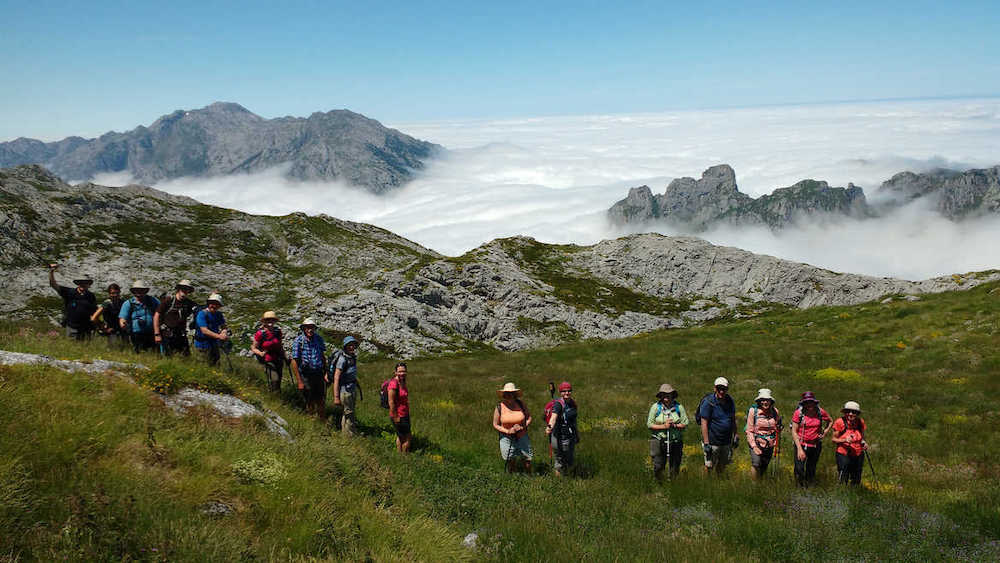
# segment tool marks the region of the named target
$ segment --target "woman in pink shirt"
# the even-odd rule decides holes
[[[394,376],[386,386],[389,406],[389,414],[397,435],[396,442],[397,450],[402,453],[409,453],[412,439],[409,413],[408,392],[406,384],[407,368],[405,363],[399,361],[395,368]]]
[[[751,477],[756,480],[763,476],[773,456],[779,455],[780,434],[782,427],[781,416],[774,404],[774,400],[770,389],[760,389],[755,400],[755,405],[750,408],[747,414],[746,439],[750,451],[751,463]]]
[[[832,442],[837,445],[836,456],[840,484],[860,485],[863,471],[864,455],[868,448],[865,438],[866,424],[860,415],[860,405],[854,401],[847,401],[842,410],[842,417],[837,419],[833,425]]]
[[[812,392],[804,392],[799,403],[799,407],[794,414],[791,424],[792,437],[796,447],[795,474],[799,486],[807,486],[815,483],[816,468],[822,449],[822,441],[829,430],[832,420],[826,411],[819,406],[819,402]]]

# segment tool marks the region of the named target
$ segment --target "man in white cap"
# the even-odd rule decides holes
[[[714,392],[707,394],[702,400],[699,406],[696,418],[701,427],[702,439],[705,461],[705,474],[708,475],[714,467],[717,475],[721,475],[726,465],[731,461],[733,449],[736,441],[735,403],[728,393],[729,381],[724,377],[717,377],[714,383]]]
[[[194,344],[196,349],[206,360],[209,365],[213,366],[218,364],[220,357],[221,347],[229,342],[230,336],[224,316],[220,310],[222,306],[222,297],[217,293],[212,293],[206,301],[206,306],[196,314],[196,328],[194,338]]]
[[[325,393],[326,395],[325,376],[327,369],[325,353],[325,342],[316,330],[317,326],[313,318],[307,317],[300,325],[301,333],[295,337],[292,347],[291,370],[296,379],[298,389],[302,392],[306,402],[306,412],[314,412],[321,420],[326,421]]]
[[[149,294],[149,285],[141,280],[135,280],[130,289],[132,297],[123,303],[119,316],[120,325],[129,335],[134,351],[138,352],[152,349],[154,345],[153,319],[156,309],[159,305],[159,301]]]
[[[61,286],[55,281],[55,272],[58,268],[58,264],[49,264],[49,284],[60,296],[64,302],[64,311],[62,323],[66,330],[66,335],[77,340],[89,339],[93,335],[94,326],[90,318],[97,309],[96,298],[90,290],[93,280],[89,274],[82,276],[78,279],[72,280],[76,287],[72,288]]]
[[[167,356],[177,353],[187,356],[191,353],[187,336],[187,328],[188,320],[195,306],[194,302],[188,297],[194,289],[190,281],[185,279],[175,284],[175,294],[170,298],[165,298],[158,307],[154,315],[154,339],[163,354]]]

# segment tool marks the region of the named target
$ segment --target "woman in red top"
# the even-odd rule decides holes
[[[829,430],[832,420],[825,410],[819,406],[819,402],[812,392],[804,392],[800,401],[799,407],[792,416],[791,429],[793,441],[796,447],[796,455],[794,467],[795,476],[799,485],[806,486],[815,483],[816,468],[822,449],[822,441]]]
[[[842,410],[842,417],[837,419],[833,425],[833,431],[832,442],[837,444],[836,459],[840,483],[845,485],[849,481],[851,485],[860,485],[863,469],[864,455],[868,448],[865,439],[866,423],[860,416],[860,405],[854,401],[847,401]]]
[[[264,364],[269,384],[269,391],[280,392],[283,368],[285,363],[285,357],[282,340],[282,333],[280,328],[276,326],[278,318],[274,311],[266,311],[261,318],[262,328],[254,334],[251,351],[260,362]]]
[[[402,453],[408,453],[410,450],[412,438],[409,414],[408,391],[406,383],[407,368],[405,363],[400,362],[396,364],[394,376],[386,386],[389,406],[389,414],[397,435],[396,442],[397,450]]]

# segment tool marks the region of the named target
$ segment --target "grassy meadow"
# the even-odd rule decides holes
[[[391,371],[395,358],[363,357],[358,367],[367,396],[360,408],[363,437],[349,440],[301,413],[301,403],[287,378],[281,396],[270,396],[256,362],[240,359],[233,370],[210,370],[190,361],[140,357],[152,370],[133,374],[141,387],[115,376],[95,376],[35,367],[0,367],[0,556],[0,560],[375,560],[672,560],[699,561],[880,559],[981,561],[1000,559],[1000,457],[995,448],[1000,430],[1000,283],[965,291],[856,306],[789,311],[612,341],[591,341],[523,353],[483,353],[408,361],[415,452],[407,457],[396,454],[386,412],[378,407],[377,386]],[[722,480],[702,476],[699,431],[687,430],[683,470],[675,481],[658,485],[652,478],[644,419],[658,385],[667,381],[680,391],[678,400],[692,412],[717,376],[727,376],[741,417],[760,387],[771,387],[788,423],[799,393],[813,390],[833,417],[847,399],[861,402],[879,484],[866,465],[863,489],[837,487],[832,443],[825,443],[818,486],[804,490],[793,485],[790,438],[769,479],[752,483],[745,443]],[[498,387],[511,380],[525,390],[524,402],[538,416],[548,398],[547,383],[571,380],[581,410],[577,476],[563,480],[552,477],[540,419],[532,427],[537,475],[505,475],[490,421]],[[288,421],[293,443],[269,434],[260,420],[223,421],[206,409],[176,417],[157,396],[188,386],[229,393],[276,411]],[[130,353],[76,345],[46,328],[0,325],[0,349],[40,353],[63,359],[137,359]],[[471,531],[480,535],[476,552],[463,548],[460,539]],[[233,510],[228,516],[206,513],[219,502]]]

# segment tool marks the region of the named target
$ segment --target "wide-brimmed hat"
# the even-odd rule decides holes
[[[664,382],[659,388],[658,392],[656,393],[656,397],[660,398],[665,395],[672,395],[676,397],[678,393],[670,384]]]
[[[353,343],[357,345],[359,345],[357,339],[352,336],[348,335],[343,339],[342,343],[342,347],[345,348],[350,344]]]
[[[130,292],[134,292],[137,290],[144,290],[148,291],[150,289],[149,284],[142,280],[137,279],[133,283],[130,288]]]
[[[194,288],[190,281],[191,280],[184,279],[175,284],[175,289],[184,289],[189,292],[193,292]]]
[[[819,401],[811,391],[807,391],[802,394],[799,405],[810,402],[817,403],[818,405]]]
[[[307,317],[300,323],[300,327],[312,326],[315,327],[318,325],[312,317]]]
[[[724,386],[728,388],[729,386],[729,380],[724,377],[717,377],[714,382],[714,386]]]
[[[761,388],[763,389],[759,389],[757,397],[755,398],[755,402],[763,400],[770,400],[774,403],[774,398],[773,398],[771,390],[766,388]]]
[[[72,280],[75,285],[93,284],[93,276],[90,274],[84,274],[79,278]]]
[[[504,385],[502,389],[497,390],[498,397],[502,399],[504,393],[511,392],[515,393],[518,398],[523,397],[523,391],[518,388],[513,382],[509,382]]]
[[[278,321],[279,319],[275,312],[273,311],[266,311],[261,317],[261,321],[269,320],[273,320]]]
[[[860,413],[861,411],[859,403],[852,401],[847,401],[844,405],[842,412],[853,411]]]

